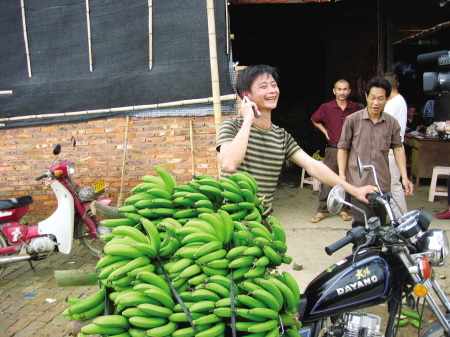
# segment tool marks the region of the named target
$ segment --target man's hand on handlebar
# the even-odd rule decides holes
[[[367,186],[358,187],[356,193],[353,195],[359,200],[368,204],[369,202],[369,201],[366,197],[368,194],[377,193],[379,192],[377,187],[369,185],[365,185]]]

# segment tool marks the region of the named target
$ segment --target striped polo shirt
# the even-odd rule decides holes
[[[244,171],[250,173],[257,181],[259,190],[258,197],[266,196],[263,205],[266,213],[272,211],[273,197],[284,160],[288,160],[299,151],[302,150],[290,134],[283,129],[273,124],[267,130],[259,128],[254,123],[251,128],[247,150],[243,161],[235,172],[240,172]],[[243,117],[227,118],[221,125],[217,142],[217,151],[220,151],[220,146],[233,140],[243,124]],[[228,173],[222,171],[222,176],[228,176]]]

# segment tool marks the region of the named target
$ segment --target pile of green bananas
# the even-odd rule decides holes
[[[262,199],[255,196],[258,188],[252,176],[242,173],[237,173],[218,181],[205,174],[194,176],[192,180],[180,186],[166,170],[160,167],[154,167],[159,176],[144,176],[141,183],[132,190],[133,194],[125,200],[125,205],[118,210],[125,213],[128,218],[103,220],[102,224],[112,228],[112,232],[102,238],[107,242],[104,248],[105,255],[98,263],[99,276],[103,289],[110,289],[109,299],[114,302],[114,314],[98,318],[81,329],[85,334],[105,334],[121,336],[188,336],[210,337],[230,335],[232,313],[236,321],[235,328],[243,336],[278,336],[281,321],[288,336],[299,336],[297,331],[300,325],[296,311],[300,296],[299,288],[292,275],[286,272],[279,274],[274,270],[283,263],[291,264],[292,258],[287,255],[286,236],[278,220],[273,216],[269,216],[267,225],[262,223]],[[67,309],[68,318],[75,319],[74,304]],[[122,317],[105,328],[104,322],[112,322],[116,316]]]

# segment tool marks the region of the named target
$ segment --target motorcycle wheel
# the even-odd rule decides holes
[[[86,236],[91,232],[89,228],[86,224],[82,218],[78,223],[77,230],[77,235],[82,245],[85,247],[88,252],[97,257],[102,253],[105,243],[99,238],[90,239]],[[97,226],[98,224],[94,221],[92,212],[88,210],[87,215]]]
[[[420,334],[420,337],[441,337],[445,336],[444,331],[442,327],[439,322],[437,320],[432,323],[423,329]],[[445,315],[447,321],[450,321],[450,314]]]
[[[2,234],[0,234],[0,247],[3,248],[7,246],[7,243]],[[0,265],[0,276],[1,276],[6,268],[6,266],[4,265]]]

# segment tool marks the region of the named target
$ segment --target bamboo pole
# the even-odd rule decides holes
[[[194,150],[194,144],[193,127],[193,122],[194,121],[190,120],[190,137],[191,149],[192,167],[192,175],[195,175],[195,167]]]
[[[91,110],[71,112],[67,112],[51,114],[32,115],[4,118],[0,118],[0,122],[6,121],[10,121],[26,119],[57,117],[60,117],[89,114],[106,113],[125,111],[135,111],[152,109],[170,107],[197,104],[213,102],[213,98],[211,96],[210,98],[194,99],[163,103],[148,105],[144,105],[124,107],[110,108],[105,109]],[[220,96],[220,100],[235,100],[237,96],[233,94],[228,95]]]
[[[99,284],[98,275],[98,271],[94,268],[89,269],[67,270],[55,270],[55,278],[57,282],[58,286],[62,287],[73,286],[93,286]]]
[[[23,25],[23,31],[25,46],[27,60],[28,76],[31,77],[32,77],[31,66],[29,49],[27,33],[26,25],[25,12],[24,4],[24,0],[21,0],[22,21]]]
[[[123,159],[122,168],[121,185],[118,200],[118,205],[117,203],[118,208],[123,206],[124,196],[123,190],[125,173],[126,161],[127,148],[128,134],[129,116],[126,116],[126,124],[125,135],[124,146]]]
[[[209,46],[210,56],[211,78],[213,98],[214,114],[215,125],[216,133],[216,137],[218,136],[220,128],[222,121],[221,104],[220,95],[220,87],[218,66],[217,47],[215,21],[214,4],[214,0],[207,0],[207,12],[208,26]],[[218,167],[219,177],[220,179],[220,165],[219,160],[217,163]]]
[[[88,41],[89,55],[89,62],[90,72],[93,72],[92,51],[92,43],[91,34],[90,15],[90,11],[89,0],[86,0],[86,6],[87,26]]]
[[[149,16],[149,69],[152,70],[153,64],[153,55],[152,51],[153,47],[152,32],[153,32],[152,23],[152,15],[153,11],[152,6],[152,0],[148,0]]]
[[[215,121],[216,134],[218,135],[221,123],[222,123],[221,109],[220,94],[220,87],[218,66],[217,49],[216,36],[215,23],[214,8],[214,4],[213,0],[207,0],[207,15],[208,23],[209,45],[210,56],[211,78]]]

